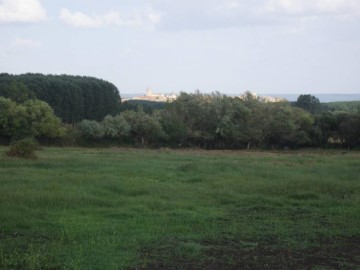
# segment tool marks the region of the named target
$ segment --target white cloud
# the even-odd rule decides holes
[[[16,38],[8,44],[8,47],[11,48],[37,48],[41,47],[42,44],[40,42],[29,39],[26,39],[18,37]]]
[[[60,14],[60,18],[63,22],[76,27],[93,28],[100,27],[103,23],[103,19],[100,17],[92,17],[88,16],[83,13],[79,12],[72,13],[68,10],[66,9],[62,9]]]
[[[328,21],[328,22],[343,19],[359,20],[360,16],[360,0],[199,0],[195,1],[191,0],[182,0],[174,6],[173,1],[165,0],[152,1],[153,8],[160,11],[164,14],[160,23],[157,28],[169,30],[199,29],[232,28],[246,27],[254,25],[260,26],[299,24],[305,24],[304,18],[309,18],[306,22],[309,26],[314,25],[319,25],[323,22]]]
[[[341,15],[349,15],[356,16],[360,15],[360,0],[266,0],[263,5],[260,9],[263,13],[285,13],[298,15],[315,14],[326,14],[338,16]]]
[[[0,43],[0,59],[2,58],[6,58],[10,56],[14,56],[14,55],[18,56],[26,54],[31,50],[37,49],[41,47],[42,46],[41,42],[35,41],[31,39],[26,39],[19,37],[17,37],[13,39],[13,40],[6,43]]]
[[[150,22],[154,24],[158,24],[161,20],[161,16],[160,13],[155,12],[151,10],[148,10],[146,14],[146,16],[149,21]]]
[[[38,22],[43,21],[47,19],[46,11],[41,5],[40,0],[0,0],[0,23],[26,22]]]
[[[100,15],[89,16],[81,12],[71,12],[67,9],[63,8],[60,13],[60,20],[65,23],[72,26],[82,28],[97,28],[110,25],[122,27],[140,27],[145,26],[153,27],[161,21],[161,15],[150,8],[146,10],[142,11],[137,11],[130,13],[132,14],[123,15],[115,11],[111,11],[107,13]]]

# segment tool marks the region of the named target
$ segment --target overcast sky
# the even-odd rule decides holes
[[[171,0],[61,0],[0,0],[0,72],[15,73],[38,72],[48,74],[66,74],[94,76],[114,83],[122,93],[142,93],[149,86],[154,92],[193,91],[198,88],[203,92],[218,91],[229,94],[241,93],[248,90],[260,93],[360,93],[360,0]]]

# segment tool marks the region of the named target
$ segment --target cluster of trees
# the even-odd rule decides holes
[[[249,93],[243,99],[230,97],[216,93],[208,95],[199,93],[193,94],[181,93],[178,99],[160,110],[155,110],[151,113],[145,113],[140,106],[138,110],[127,110],[115,116],[107,116],[100,122],[85,120],[78,125],[79,136],[88,140],[108,139],[137,144],[150,144],[191,147],[195,146],[209,149],[224,148],[250,148],[254,147],[271,148],[278,148],[289,147],[293,148],[309,146],[323,147],[331,143],[345,144],[350,147],[357,147],[360,143],[360,115],[354,114],[339,114],[328,112],[322,113],[320,109],[320,102],[315,97],[308,95],[299,96],[298,102],[292,105],[288,102],[266,103],[259,100]]]
[[[61,118],[63,122],[73,124],[77,123],[85,119],[101,121],[107,114],[115,114],[119,112],[120,102],[120,96],[117,88],[112,84],[106,81],[90,77],[63,75],[54,75],[32,74],[13,75],[2,73],[0,76],[0,96],[6,97],[18,102],[23,102],[29,99],[37,98],[49,104],[53,109],[56,115]]]
[[[85,140],[94,140],[105,139],[135,144],[148,144],[164,142],[166,136],[160,123],[155,114],[153,115],[146,114],[142,109],[137,111],[131,110],[125,111],[118,115],[114,116],[109,115],[104,118],[103,121],[99,122],[92,120],[83,120],[77,127],[78,135]]]
[[[360,101],[345,101],[341,102],[331,102],[322,104],[322,111],[338,112],[354,114],[360,114]]]
[[[27,138],[33,138],[46,137],[51,138],[60,137],[65,133],[60,119],[54,115],[53,109],[46,103],[36,99],[28,100],[23,103],[18,103],[10,99],[0,96],[0,136],[7,139],[9,141],[15,141]]]
[[[13,141],[29,137],[42,138],[64,137],[65,123],[67,132],[66,139],[72,141],[79,139],[84,142],[102,142],[181,147],[200,147],[208,149],[229,148],[273,148],[324,147],[331,143],[349,147],[360,147],[360,110],[355,112],[333,111],[326,110],[317,98],[311,95],[301,95],[295,103],[284,102],[268,103],[258,99],[249,93],[242,98],[225,96],[219,93],[205,94],[198,92],[193,94],[181,93],[177,100],[171,103],[128,102],[120,106],[120,98],[117,88],[112,84],[95,78],[63,75],[57,76],[53,75],[31,74],[18,75],[0,74],[0,138],[6,138]]]

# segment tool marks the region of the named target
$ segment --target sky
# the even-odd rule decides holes
[[[0,73],[19,74],[24,73],[67,74],[97,77],[115,83],[121,94],[142,93],[149,87],[155,92],[167,93],[184,91],[192,92],[197,89],[205,93],[216,91],[228,94],[235,94],[251,91],[258,93],[309,93],[313,94],[332,93],[360,94],[360,0],[171,0],[61,0],[0,0]]]

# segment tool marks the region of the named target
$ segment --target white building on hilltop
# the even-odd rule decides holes
[[[141,100],[157,102],[171,102],[177,99],[177,95],[173,94],[169,94],[153,93],[151,89],[149,87],[146,91],[146,94],[143,96],[134,97],[133,100]]]
[[[239,98],[245,100],[250,94],[251,98],[261,101],[262,102],[268,103],[281,102],[287,101],[286,100],[286,99],[278,97],[262,96],[258,96],[256,93],[248,91],[244,93],[243,94],[238,96]]]

